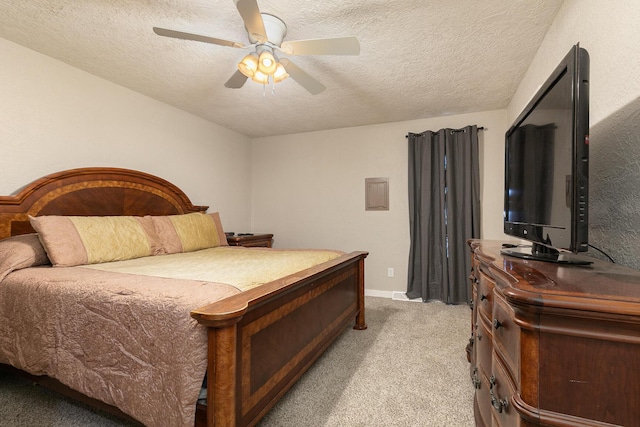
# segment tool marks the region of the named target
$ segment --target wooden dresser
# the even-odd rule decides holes
[[[501,256],[501,242],[473,240],[469,242],[472,252],[471,285],[473,290],[471,336],[468,350],[471,378],[476,389],[474,405],[476,425],[509,427],[524,426],[640,426],[640,271],[597,260],[591,266],[568,266]]]

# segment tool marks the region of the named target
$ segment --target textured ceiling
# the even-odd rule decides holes
[[[14,42],[248,136],[255,137],[391,122],[506,108],[562,2],[558,0],[258,0],[261,12],[274,14],[286,22],[288,30],[285,40],[294,40],[346,36],[357,36],[361,46],[360,56],[297,56],[290,59],[326,86],[328,90],[313,96],[290,78],[276,85],[274,96],[269,87],[264,95],[263,86],[249,81],[240,89],[225,89],[224,84],[235,71],[237,63],[248,51],[204,43],[160,37],[152,32],[153,26],[200,34],[248,44],[247,35],[233,0],[0,0],[0,37]]]

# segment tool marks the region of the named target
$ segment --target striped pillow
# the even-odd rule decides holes
[[[40,240],[52,264],[58,267],[64,267],[125,260],[158,254],[162,253],[162,247],[154,228],[153,222],[150,217],[116,216],[93,217],[73,216],[42,216],[38,217],[30,217],[31,224],[38,234]]]
[[[228,245],[222,226],[219,213],[206,214],[197,212],[182,215],[160,216],[150,217],[152,220],[164,253],[170,254],[174,253],[189,252],[209,248]]]

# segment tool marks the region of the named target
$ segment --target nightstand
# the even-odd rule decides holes
[[[273,240],[273,234],[256,234],[244,235],[241,233],[230,237],[227,235],[227,241],[230,246],[257,247],[264,247],[271,248]]]

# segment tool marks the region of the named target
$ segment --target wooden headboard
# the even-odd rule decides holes
[[[29,222],[28,216],[53,215],[99,216],[113,216],[130,215],[135,216],[180,214],[207,210],[208,206],[194,206],[185,193],[176,186],[161,178],[145,173],[127,169],[94,167],[67,170],[45,176],[29,184],[15,196],[0,196],[0,239],[15,235],[35,232]]]

